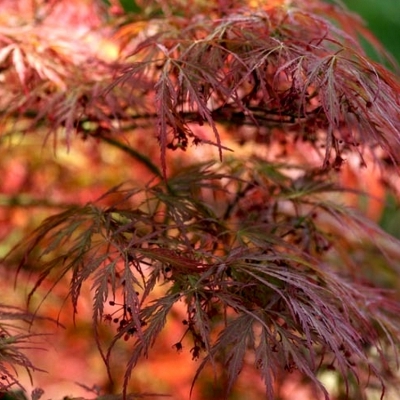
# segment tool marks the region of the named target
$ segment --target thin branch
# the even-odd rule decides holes
[[[121,150],[129,155],[133,158],[138,161],[144,165],[153,173],[160,178],[164,178],[157,166],[147,157],[141,152],[137,151],[133,148],[119,141],[108,136],[102,135],[96,135],[96,137],[109,144]]]

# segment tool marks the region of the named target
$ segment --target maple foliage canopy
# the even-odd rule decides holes
[[[33,274],[33,285],[28,292],[28,305],[34,312],[0,310],[0,320],[19,319],[31,323],[45,298],[55,292],[70,299],[76,317],[82,297],[91,303],[94,337],[115,392],[130,393],[135,369],[143,358],[150,357],[170,322],[180,332],[175,342],[164,344],[177,352],[187,349],[192,360],[199,360],[191,389],[193,397],[202,398],[195,382],[211,368],[228,396],[243,373],[256,370],[263,380],[267,398],[281,396],[288,381],[297,377],[315,398],[366,398],[366,387],[395,387],[400,305],[398,301],[399,243],[367,216],[378,217],[386,191],[396,194],[400,145],[399,78],[383,65],[392,61],[361,20],[338,5],[318,1],[194,1],[189,8],[182,1],[127,2],[97,1],[1,1],[3,12],[0,22],[0,109],[3,151],[24,146],[17,141],[29,140],[24,157],[45,168],[48,162],[36,160],[31,145],[39,137],[43,152],[70,148],[70,164],[84,157],[83,168],[60,167],[59,182],[48,192],[42,190],[49,176],[23,169],[20,185],[4,183],[4,221],[12,227],[16,219],[7,212],[12,208],[40,207],[45,218],[5,257],[5,267],[14,269],[22,280]],[[1,323],[1,339],[14,350],[0,364],[2,391],[19,385],[16,373],[8,365],[24,365],[30,372],[35,368],[17,345],[31,337],[15,334]],[[368,58],[359,41],[360,36],[369,41],[383,58],[382,65]],[[333,373],[338,382],[336,394],[325,386],[323,373]],[[122,381],[115,376],[114,353],[126,364]],[[366,170],[370,188],[360,186]],[[26,202],[18,191],[30,192]],[[72,153],[83,145],[88,146],[82,153]],[[365,200],[362,188],[374,197]],[[14,163],[6,158],[4,170]],[[369,202],[363,211],[361,200]]]

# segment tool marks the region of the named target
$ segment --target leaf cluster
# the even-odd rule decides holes
[[[253,140],[267,142],[276,139],[276,129],[310,143],[321,152],[324,165],[339,165],[343,160],[342,154],[351,151],[362,156],[364,146],[374,149],[377,158],[384,158],[389,164],[396,160],[399,153],[399,86],[395,76],[380,65],[368,59],[357,40],[360,33],[378,48],[379,44],[358,19],[337,6],[324,4],[318,1],[306,2],[298,0],[286,6],[240,7],[241,3],[233,4],[230,10],[196,2],[192,11],[184,18],[180,14],[178,2],[168,11],[160,1],[163,12],[157,17],[136,14],[134,20],[113,25],[115,32],[113,45],[104,41],[113,55],[102,57],[98,50],[104,45],[97,37],[105,33],[100,29],[88,35],[65,35],[64,31],[55,29],[44,19],[35,25],[3,27],[0,33],[0,61],[3,77],[1,114],[6,118],[26,118],[29,123],[26,129],[41,125],[55,134],[63,127],[69,139],[72,132],[100,137],[139,127],[150,129],[160,142],[162,170],[166,173],[166,150],[186,149],[189,144],[207,143],[217,146],[221,156],[224,148],[217,124],[228,123],[235,128],[234,139],[240,143],[249,139],[240,127],[255,127]],[[197,126],[209,127],[208,134],[199,136]]]
[[[185,317],[182,323],[182,339],[173,346],[180,351],[185,341],[190,342],[193,359],[206,355],[199,368],[198,375],[206,363],[226,366],[227,390],[231,389],[246,361],[248,351],[253,353],[253,364],[264,380],[269,398],[273,398],[274,382],[283,372],[299,371],[328,397],[328,393],[318,379],[318,374],[326,369],[336,371],[347,383],[355,378],[361,386],[374,376],[384,385],[388,383],[385,369],[390,368],[385,356],[388,345],[396,347],[400,328],[395,317],[399,310],[397,301],[382,289],[375,288],[365,273],[368,264],[355,270],[351,256],[339,266],[329,262],[331,256],[343,251],[343,241],[351,247],[353,231],[363,232],[370,223],[344,207],[332,206],[328,198],[339,191],[327,172],[271,164],[261,160],[251,162],[234,159],[221,165],[209,164],[194,166],[171,178],[167,186],[161,182],[144,189],[115,188],[124,200],[106,209],[92,203],[48,218],[24,245],[26,253],[21,269],[28,263],[40,264],[41,273],[29,297],[49,278],[52,288],[66,277],[70,283],[69,293],[76,312],[82,287],[89,282],[93,295],[93,321],[97,332],[104,322],[115,322],[118,327],[115,337],[105,352],[99,335],[99,345],[107,366],[111,365],[112,350],[120,339],[135,341],[128,358],[124,384],[126,390],[133,369],[141,357],[147,357],[174,308],[184,305]],[[349,220],[353,227],[347,238],[334,227],[336,218]],[[390,239],[375,227],[375,237],[380,237],[381,250]],[[356,281],[349,271],[359,275]],[[115,307],[112,313],[105,309]]]
[[[186,149],[188,144],[211,143],[223,150],[216,123],[229,121],[235,128],[235,136],[240,142],[240,126],[254,126],[264,142],[274,140],[274,128],[278,127],[319,148],[324,147],[324,166],[332,165],[342,160],[343,149],[361,154],[363,146],[382,148],[389,159],[396,160],[399,143],[398,82],[388,71],[368,59],[356,41],[358,23],[348,15],[341,17],[333,6],[329,8],[313,2],[308,6],[302,2],[295,2],[287,7],[272,7],[264,9],[234,11],[221,18],[203,15],[188,19],[177,18],[153,22],[156,33],[137,44],[130,56],[132,64],[116,82],[131,90],[147,104],[151,104],[150,98],[155,100],[152,112],[156,117],[164,172],[166,167],[165,154],[167,149]],[[215,139],[199,137],[193,127],[204,124],[210,127]],[[353,24],[353,32],[338,29],[336,24]]]
[[[35,316],[28,312],[22,309],[5,304],[0,304],[0,393],[7,392],[18,388],[24,390],[19,381],[18,374],[18,369],[22,367],[28,374],[32,381],[32,372],[37,371],[43,371],[34,365],[33,365],[29,358],[25,353],[26,350],[37,348],[34,339],[42,335],[31,333],[29,329],[34,321]]]
[[[251,365],[264,381],[268,398],[273,398],[276,381],[297,371],[326,399],[330,398],[319,377],[328,370],[342,378],[347,398],[369,384],[389,385],[396,367],[399,332],[399,304],[395,295],[370,277],[378,258],[392,277],[398,273],[398,243],[357,212],[340,204],[345,190],[334,183],[347,155],[357,153],[363,166],[365,152],[387,169],[398,162],[400,146],[399,82],[394,74],[367,58],[357,41],[357,34],[366,32],[359,21],[336,6],[314,1],[296,1],[255,8],[238,1],[214,6],[198,1],[185,17],[181,2],[156,1],[142,12],[112,25],[118,57],[101,57],[91,47],[87,37],[70,35],[46,25],[46,18],[32,25],[0,27],[0,61],[3,84],[0,90],[0,113],[5,122],[5,132],[12,134],[17,124],[24,133],[39,127],[40,132],[98,138],[129,154],[157,177],[144,187],[119,186],[112,189],[97,202],[73,207],[47,218],[12,254],[22,254],[19,270],[39,270],[27,303],[47,284],[43,300],[59,286],[66,285],[76,315],[85,285],[92,293],[94,329],[98,347],[112,379],[112,354],[122,340],[134,342],[127,359],[123,386],[126,397],[133,370],[141,358],[148,357],[169,320],[183,309],[180,338],[173,346],[179,352],[188,346],[194,360],[202,358],[195,381],[207,363],[224,378],[229,393],[242,370]],[[286,148],[281,163],[253,156],[246,159],[238,156],[194,165],[167,176],[167,151],[188,150],[191,145],[209,144],[218,148],[220,159],[230,143],[288,146],[304,143],[318,155],[324,168],[293,164]],[[161,173],[149,155],[118,140],[121,132],[157,137],[160,146]],[[35,369],[19,350],[29,336],[4,334],[5,363]],[[102,334],[107,323],[114,327],[114,338],[107,341]],[[0,361],[0,369],[16,384],[15,376]],[[368,245],[375,258],[358,254]],[[3,316],[24,317],[14,311]]]

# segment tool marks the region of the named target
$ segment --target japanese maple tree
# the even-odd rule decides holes
[[[398,284],[400,242],[377,226],[387,190],[397,195],[400,146],[400,88],[395,65],[361,20],[338,4],[304,0],[191,2],[189,7],[184,1],[30,1],[2,1],[0,36],[2,152],[22,140],[40,140],[45,152],[88,145],[86,169],[105,178],[99,188],[95,180],[78,185],[73,176],[85,177],[90,171],[63,169],[64,187],[45,192],[46,173],[27,190],[25,183],[15,190],[5,184],[4,221],[12,226],[7,209],[40,209],[43,216],[31,233],[24,235],[3,262],[18,273],[17,286],[31,276],[26,312],[5,303],[0,310],[1,391],[13,390],[19,379],[10,365],[36,369],[18,345],[30,340],[30,335],[10,332],[3,319],[37,319],[48,296],[69,297],[75,317],[83,298],[91,300],[93,336],[115,391],[125,398],[131,396],[134,371],[144,357],[157,358],[163,346],[176,353],[188,353],[199,363],[186,397],[201,398],[201,376],[213,376],[228,398],[242,374],[256,372],[264,383],[266,399],[284,398],[283,387],[296,378],[314,399],[367,398],[372,387],[384,396],[387,388],[396,388],[400,331]],[[382,58],[381,64],[368,58],[358,40],[362,37],[371,43]],[[169,343],[160,338],[171,323],[177,339]],[[334,376],[336,387],[329,389],[324,378]],[[121,363],[125,364],[123,380],[116,371]],[[28,199],[20,196],[20,190],[30,192]],[[25,157],[35,157],[29,147]],[[116,154],[111,168],[110,154]]]

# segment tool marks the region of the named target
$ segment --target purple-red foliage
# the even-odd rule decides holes
[[[51,24],[55,15],[43,5],[44,17],[36,24],[15,23],[0,28],[0,62],[3,67],[0,106],[6,135],[11,136],[16,125],[23,134],[64,135],[71,144],[73,135],[111,145],[132,157],[132,166],[143,165],[157,179],[147,183],[114,187],[97,202],[71,207],[44,220],[41,225],[14,250],[9,259],[19,254],[18,272],[35,266],[36,281],[28,296],[28,303],[46,282],[49,293],[60,283],[69,282],[69,293],[75,314],[85,285],[92,289],[94,335],[112,380],[114,351],[122,340],[132,344],[126,359],[126,370],[122,383],[123,396],[127,396],[132,373],[141,358],[149,356],[161,333],[180,305],[185,315],[178,341],[170,344],[179,352],[189,348],[193,359],[201,359],[195,381],[208,363],[218,373],[229,394],[242,370],[251,364],[265,383],[267,397],[273,399],[283,377],[297,372],[314,389],[317,397],[332,398],[320,377],[328,370],[340,379],[344,397],[363,398],[366,386],[380,384],[382,389],[394,382],[400,333],[400,303],[390,284],[370,278],[378,263],[390,278],[399,275],[398,242],[355,210],[342,205],[345,190],[336,183],[345,159],[355,153],[364,167],[366,158],[380,166],[384,174],[397,173],[400,150],[400,87],[396,75],[367,57],[356,35],[364,34],[375,46],[379,46],[358,19],[336,5],[300,0],[291,2],[272,2],[260,7],[242,2],[195,3],[189,11],[177,2],[158,1],[143,7],[142,13],[107,21],[105,8],[98,7],[94,24],[71,35]],[[216,146],[220,158],[191,163],[187,168],[168,169],[169,160],[185,160],[176,150],[188,150],[194,144],[193,155],[205,145]],[[159,140],[161,169],[152,152],[121,140],[137,133],[139,144]],[[279,158],[262,157],[256,150],[273,148],[278,143],[284,150]],[[114,338],[104,347],[102,331],[106,322],[116,327]],[[295,149],[308,149],[310,163],[299,163]],[[255,144],[252,154],[240,153],[240,146]],[[227,150],[237,148],[233,156]]]

